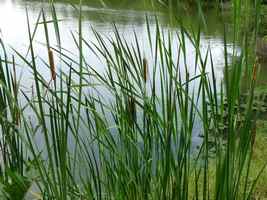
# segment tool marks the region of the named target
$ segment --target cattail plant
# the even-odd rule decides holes
[[[21,165],[21,172],[34,161],[34,172],[38,178],[33,180],[42,195],[48,199],[101,199],[105,198],[116,199],[251,199],[256,181],[251,182],[250,177],[251,147],[253,147],[256,135],[256,114],[253,110],[253,97],[258,67],[257,59],[252,69],[246,53],[241,55],[231,63],[233,67],[229,70],[228,40],[224,36],[225,81],[219,84],[211,50],[208,50],[206,55],[202,55],[201,40],[201,29],[197,34],[186,31],[187,27],[181,24],[181,28],[175,35],[168,31],[168,39],[157,22],[155,35],[147,23],[151,55],[149,59],[143,57],[140,41],[136,36],[134,46],[122,37],[115,27],[115,38],[107,38],[107,40],[93,29],[96,41],[92,43],[83,38],[82,25],[82,12],[80,3],[78,38],[73,37],[79,55],[73,57],[63,48],[59,50],[50,48],[48,24],[53,22],[60,47],[60,34],[55,9],[51,0],[52,20],[46,21],[43,9],[43,22],[35,23],[44,25],[48,58],[45,64],[51,69],[50,83],[57,80],[60,84],[51,89],[42,74],[37,71],[39,67],[33,41],[35,41],[30,28],[28,13],[27,20],[31,59],[17,54],[33,72],[34,84],[32,88],[33,98],[29,98],[25,92],[26,105],[19,111],[21,127],[14,130],[10,128],[10,116],[13,112],[13,99],[9,97],[9,90],[13,96],[20,91],[15,75],[15,60],[14,67],[13,88],[9,86],[8,60],[0,64],[0,125],[2,137],[0,144],[3,148],[3,163],[6,163],[14,168]],[[240,97],[240,84],[243,73],[243,66],[250,69],[249,80],[250,103],[245,114],[243,124],[237,125],[239,115],[236,105]],[[99,72],[89,63],[90,57],[85,56],[84,49],[90,49],[105,65],[106,73]],[[191,64],[187,62],[188,51],[187,41],[191,41],[190,47],[196,52],[195,64],[200,70],[191,71]],[[59,55],[59,61],[65,69],[69,69],[69,75],[62,71],[57,78],[53,50]],[[194,133],[203,132],[203,139],[199,139],[200,149],[194,147]],[[227,140],[223,141],[219,134],[213,134],[213,129],[221,132],[227,130]],[[236,13],[242,13],[238,6],[242,0],[235,0]],[[235,19],[235,30],[239,31],[239,19]],[[180,48],[177,58],[175,46]],[[148,70],[148,60],[152,63]],[[237,34],[235,34],[234,47],[236,42]],[[227,104],[223,104],[225,95]],[[47,89],[43,96],[43,88]],[[32,109],[30,114],[27,108]],[[207,70],[211,67],[211,73]],[[237,137],[237,132],[241,137]],[[85,78],[89,75],[90,79]]]
[[[16,71],[15,60],[14,56],[12,56],[12,60],[13,72],[13,80],[12,78],[13,86],[13,90],[15,102],[14,110],[15,112],[15,124],[18,125],[19,125],[20,118],[20,114],[16,104],[18,103],[18,84],[16,75]]]
[[[129,114],[129,123],[132,127],[133,126],[136,119],[136,105],[135,98],[132,96],[130,96],[129,98],[128,96],[127,105],[126,104],[127,108],[126,109]]]
[[[146,83],[148,79],[148,62],[146,58],[143,58],[143,74],[144,82]]]
[[[12,57],[13,71],[13,89],[15,96],[17,93],[17,88],[18,90],[17,85],[16,70],[15,65],[15,60],[13,55]],[[16,96],[15,97],[16,99]]]
[[[49,58],[49,62],[51,73],[51,78],[54,82],[56,79],[55,65],[54,60],[53,52],[50,48],[48,51]]]

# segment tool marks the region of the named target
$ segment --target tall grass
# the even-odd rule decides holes
[[[3,185],[8,185],[13,176],[8,174],[10,170],[23,177],[25,172],[34,171],[34,178],[29,179],[39,188],[33,191],[44,199],[220,199],[252,199],[257,179],[251,181],[249,176],[253,149],[255,114],[252,109],[256,76],[257,64],[253,65],[247,53],[249,36],[245,34],[241,55],[236,59],[228,58],[227,35],[224,36],[225,77],[223,81],[217,79],[212,52],[209,48],[204,53],[200,50],[201,42],[201,32],[191,33],[182,25],[176,34],[164,33],[159,24],[152,28],[147,22],[147,36],[150,49],[144,52],[150,52],[146,57],[136,34],[132,43],[127,42],[114,25],[114,37],[106,38],[93,29],[96,42],[92,43],[83,37],[82,22],[82,4],[76,9],[79,13],[78,34],[73,34],[73,39],[79,53],[77,60],[72,58],[61,44],[59,26],[55,8],[51,2],[52,20],[47,20],[44,11],[40,12],[36,25],[38,29],[43,28],[46,41],[48,57],[41,60],[51,71],[51,81],[47,82],[45,77],[37,70],[39,62],[34,47],[34,34],[36,30],[32,32],[28,15],[29,57],[15,50],[16,55],[33,73],[35,95],[31,96],[20,89],[16,77],[16,69],[12,74],[8,66],[16,66],[15,61],[10,62],[5,52],[1,62],[1,82],[0,86],[1,108],[1,154],[3,158],[1,173]],[[239,124],[240,113],[236,105],[240,98],[240,86],[244,71],[250,72],[247,102],[243,121]],[[234,26],[233,57],[237,57],[236,52],[236,44],[240,39],[241,1],[234,1]],[[84,49],[89,49],[100,59],[105,67],[105,74],[97,71],[97,66],[90,65],[90,58],[86,57]],[[51,47],[47,23],[53,23],[59,47]],[[187,39],[195,47],[194,66],[189,66],[187,50]],[[199,149],[192,147],[192,138],[196,130],[204,136]],[[68,72],[56,68],[55,56]],[[19,95],[26,99],[26,105],[20,106]],[[227,126],[226,130],[221,129],[222,125]],[[29,118],[29,110],[34,123]],[[199,123],[201,128],[195,128]]]

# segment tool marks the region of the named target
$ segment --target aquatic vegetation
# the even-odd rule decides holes
[[[118,31],[115,24],[112,36],[106,37],[93,29],[95,40],[86,40],[83,32],[82,5],[74,7],[79,16],[77,33],[72,33],[73,41],[77,49],[78,55],[65,48],[61,41],[59,22],[53,2],[51,2],[51,20],[47,20],[47,15],[41,9],[33,30],[27,13],[29,48],[27,55],[13,48],[14,56],[11,62],[5,50],[4,44],[1,40],[3,55],[0,64],[0,98],[1,154],[3,161],[0,172],[3,196],[8,199],[15,190],[19,191],[17,199],[21,199],[29,190],[43,199],[220,199],[249,199],[254,198],[258,180],[265,169],[267,163],[262,163],[257,172],[252,169],[254,150],[257,143],[256,116],[266,107],[256,100],[255,86],[257,78],[257,59],[247,54],[253,42],[249,31],[240,37],[240,28],[241,12],[240,1],[236,1],[234,11],[232,55],[228,54],[227,34],[224,35],[224,81],[216,76],[213,53],[209,47],[204,53],[200,50],[202,42],[200,26],[196,32],[189,32],[182,22],[175,34],[163,31],[157,19],[154,29],[146,22],[147,41],[149,49],[145,51],[136,33],[132,42],[128,42]],[[31,70],[34,83],[33,92],[29,94],[22,90],[16,77],[16,67],[22,64]],[[44,44],[47,49],[47,57],[36,55],[34,38],[36,29],[44,31],[45,40]],[[86,54],[87,48],[98,58],[104,69],[101,73]],[[247,96],[241,93],[242,78],[245,72],[247,78]],[[53,25],[57,46],[50,45],[51,32],[48,25]],[[38,70],[41,64],[49,69],[51,77],[46,77]],[[194,48],[193,57],[187,57],[187,39]],[[203,137],[196,149],[192,138],[197,134]],[[240,55],[236,51],[237,43],[242,46]],[[226,137],[222,138],[221,133],[227,129]],[[251,179],[251,171],[255,176]]]

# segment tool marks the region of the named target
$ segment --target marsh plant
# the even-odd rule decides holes
[[[253,110],[254,88],[258,70],[256,61],[248,56],[247,52],[250,47],[250,32],[239,38],[240,4],[236,3],[233,25],[234,29],[233,54],[230,58],[227,43],[227,34],[224,35],[224,80],[217,78],[211,48],[201,52],[201,28],[196,32],[190,33],[182,23],[176,33],[164,32],[156,20],[156,26],[151,27],[147,21],[147,41],[149,49],[143,49],[136,33],[133,42],[128,42],[117,30],[114,24],[113,37],[105,37],[93,29],[96,43],[86,40],[83,34],[81,5],[74,8],[80,14],[77,33],[73,33],[73,42],[76,44],[78,55],[74,55],[61,44],[59,23],[54,5],[51,1],[51,20],[47,18],[47,13],[41,11],[33,28],[27,14],[29,45],[28,52],[19,52],[14,49],[8,54],[3,41],[0,66],[0,81],[1,171],[0,169],[3,198],[12,199],[22,199],[24,195],[32,195],[37,199],[216,199],[252,199],[256,182],[265,166],[258,172],[258,176],[251,180],[250,175],[255,133],[255,114]],[[23,65],[31,70],[34,82],[33,91],[29,94],[22,89],[16,77],[16,68]],[[239,116],[235,106],[240,98],[240,85],[245,71],[249,81],[242,123],[238,123]],[[47,56],[36,55],[34,38],[37,28],[44,32]],[[90,63],[90,58],[85,54],[89,49],[105,68],[104,72],[96,71],[97,67]],[[189,64],[186,39],[194,46],[193,67]],[[47,78],[38,71],[40,63],[51,71],[51,77]],[[57,46],[50,45],[51,27],[47,25],[52,24],[56,34]],[[196,133],[204,135],[197,149],[193,144],[192,138]],[[221,125],[227,123],[227,138],[220,137]],[[241,53],[237,55],[237,44],[241,41],[242,48]],[[227,118],[221,116],[227,109]],[[224,107],[226,100],[228,108]]]

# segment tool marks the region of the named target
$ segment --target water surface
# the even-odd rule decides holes
[[[175,19],[182,16],[184,22],[190,31],[197,31],[199,26],[203,26],[201,19],[193,10],[188,9],[186,13],[172,12],[162,6],[152,6],[144,0],[140,5],[140,1],[124,0],[112,4],[100,3],[97,1],[93,1],[82,6],[82,22],[83,36],[87,41],[96,42],[92,28],[102,35],[109,37],[114,37],[114,25],[115,23],[119,33],[129,42],[134,42],[134,32],[136,33],[145,57],[149,58],[149,47],[147,39],[146,26],[146,17],[152,30],[155,29],[156,24],[155,15],[163,29],[163,33],[171,32],[173,35],[180,30],[179,25]],[[51,19],[49,4],[43,1],[5,0],[0,0],[0,23],[1,37],[11,54],[15,54],[12,48],[24,55],[26,55],[29,43],[26,15],[26,7],[30,18],[31,31],[33,31],[37,21],[36,21],[41,9],[45,11],[47,19]],[[216,10],[211,10],[206,13],[206,24],[209,24],[201,33],[201,52],[204,56],[210,47],[212,53],[216,76],[219,83],[223,78],[224,56],[223,24],[220,17],[216,15]],[[58,19],[63,21],[59,22],[62,47],[70,52],[73,57],[78,59],[78,51],[72,36],[77,36],[79,15],[77,10],[70,4],[66,1],[58,1],[55,5]],[[34,46],[37,57],[47,60],[47,50],[45,44],[45,39],[42,26],[37,30],[34,40]],[[35,84],[30,70],[22,62],[18,71],[21,78],[21,88],[27,92],[31,93],[31,87]],[[195,73],[195,50],[189,39],[186,37],[186,55],[190,73]],[[97,71],[101,72],[105,72],[105,67],[91,51],[85,48],[84,52],[86,59],[90,61],[90,65],[94,66]],[[39,58],[38,65],[38,70],[48,81],[51,73]],[[57,43],[54,29],[52,23],[48,27],[52,46],[56,47]],[[173,54],[177,57],[177,39],[173,39]],[[56,62],[58,70],[66,70],[57,60]],[[195,141],[198,140],[198,132],[195,132]],[[231,42],[228,45],[231,50]],[[198,126],[195,130],[199,130]]]

